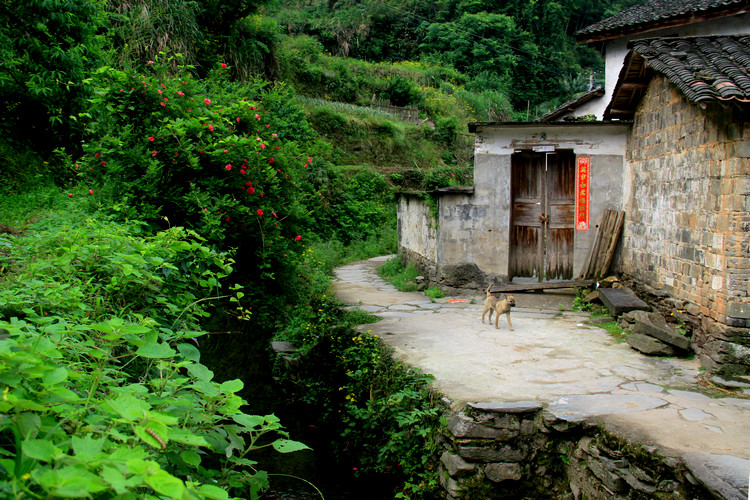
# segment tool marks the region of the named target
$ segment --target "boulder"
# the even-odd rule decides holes
[[[627,343],[635,349],[647,355],[666,356],[670,356],[674,355],[674,351],[673,347],[650,336],[632,332],[627,337]]]
[[[690,341],[688,338],[678,334],[667,323],[663,316],[658,313],[650,313],[645,317],[641,317],[635,321],[634,332],[649,336],[682,350],[688,350],[690,346]]]

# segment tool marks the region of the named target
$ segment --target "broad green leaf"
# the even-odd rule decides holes
[[[181,498],[185,488],[184,483],[179,479],[162,470],[160,470],[155,473],[145,477],[145,482],[158,493],[159,493],[169,498]]]
[[[249,429],[254,429],[262,425],[265,421],[264,417],[256,415],[240,414],[237,415],[233,415],[232,418],[235,422]]]
[[[166,358],[173,357],[177,352],[167,344],[163,343],[146,343],[137,349],[136,354],[143,357],[150,358]]]
[[[220,383],[220,391],[224,394],[229,394],[234,393],[243,389],[244,385],[242,381],[237,379],[230,380]]]
[[[169,429],[167,434],[169,439],[176,442],[192,446],[209,446],[209,444],[204,437],[195,434],[189,431],[180,429]]]
[[[278,452],[282,453],[286,453],[298,451],[307,449],[311,449],[308,446],[300,442],[284,439],[278,439],[271,444]]]
[[[218,389],[218,385],[207,381],[202,380],[198,380],[197,382],[191,385],[192,388],[210,398],[214,398],[220,395],[220,393]]]
[[[115,399],[111,399],[105,402],[106,407],[107,406],[124,418],[129,421],[137,420],[143,417],[144,413],[150,410],[150,405],[145,401],[136,398],[128,394],[119,393]]]
[[[206,498],[213,500],[226,500],[230,497],[227,492],[221,488],[213,485],[206,484],[202,484],[195,490]]]
[[[64,381],[68,378],[68,370],[63,367],[59,367],[51,371],[45,373],[42,377],[43,382],[47,385],[50,386],[57,384]]]
[[[200,359],[200,352],[197,347],[191,344],[187,343],[182,343],[177,346],[178,350],[185,358],[195,362],[195,363],[199,363]]]
[[[132,486],[132,481],[128,481],[125,477],[122,472],[113,467],[104,465],[99,473],[100,477],[112,487],[118,495],[122,495],[128,491],[128,488]]]
[[[149,422],[147,427],[139,426],[135,426],[135,433],[145,442],[158,449],[164,449],[169,440],[167,436],[168,432],[168,428],[164,425],[158,422]]]
[[[71,442],[75,455],[83,459],[90,459],[94,458],[101,453],[103,447],[107,440],[106,437],[95,439],[91,435],[87,435],[82,438],[74,435],[71,439]]]
[[[108,487],[104,480],[96,475],[88,471],[85,467],[78,465],[65,467],[57,472],[60,479],[57,486],[54,491],[56,496],[71,498],[78,498],[91,497],[91,494],[107,489]]]
[[[57,449],[50,441],[39,439],[30,439],[22,442],[22,449],[24,454],[29,457],[38,460],[48,462],[52,461],[54,458],[61,450]]]
[[[191,451],[182,451],[180,456],[185,463],[194,467],[198,467],[201,462],[201,457],[198,453]]]
[[[187,367],[188,372],[194,377],[207,382],[213,379],[214,373],[205,366],[201,364],[196,363]]]

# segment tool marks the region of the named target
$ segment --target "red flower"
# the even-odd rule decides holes
[[[159,104],[163,107],[166,107],[166,102],[162,102]]]
[[[105,166],[106,165],[106,161],[101,161],[100,165],[103,166]]]
[[[213,125],[209,124],[208,127],[209,131],[213,131],[214,129]]]
[[[250,194],[254,194],[255,191],[253,187],[252,186],[247,188],[247,192]]]
[[[242,175],[246,175],[246,170],[242,169],[241,168],[240,172]]]
[[[93,189],[89,189],[89,194],[93,195],[94,194]]]
[[[241,121],[240,117],[237,117],[236,119],[237,123],[240,123]]]
[[[260,118],[259,114],[255,114],[255,118],[258,120],[260,120]]]
[[[210,105],[211,104],[211,100],[207,98],[206,99],[205,97],[204,102],[206,105]]]
[[[224,69],[228,68],[227,67],[226,63],[221,63],[221,67]]]
[[[181,91],[177,91],[177,94],[181,96],[184,96],[184,92],[180,90]]]
[[[72,193],[68,193],[68,197],[72,197],[74,195]]]
[[[307,161],[308,163],[312,163],[312,158],[310,157],[308,157]]]
[[[154,142],[155,140],[156,139],[152,136],[149,137],[150,142]]]
[[[263,211],[260,209],[259,208],[256,212],[258,216],[262,216],[263,215]]]
[[[153,157],[157,155],[157,151],[155,150],[154,150],[151,155]]]
[[[227,216],[225,219],[225,221],[228,221],[226,222],[230,221],[230,216]]]
[[[232,169],[232,165],[231,164],[227,164],[225,167],[225,169],[229,171],[230,170]]]
[[[268,160],[269,164],[273,164],[274,162],[274,158],[271,158]]]
[[[299,235],[298,234],[295,238],[295,241],[299,241],[303,238]]]
[[[277,137],[278,139],[278,134],[276,133],[272,133],[272,137],[276,139]]]
[[[261,149],[265,149],[266,147],[266,145],[264,144],[262,144],[260,145]]]

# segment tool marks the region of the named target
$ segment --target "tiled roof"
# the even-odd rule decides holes
[[[603,39],[627,33],[638,32],[659,27],[665,27],[683,22],[688,23],[706,18],[714,17],[723,13],[735,13],[747,12],[750,7],[750,0],[647,0],[608,18],[584,28],[576,33],[576,37],[581,40]]]
[[[638,103],[646,91],[651,75],[655,72],[665,75],[691,102],[726,101],[750,102],[750,35],[677,38],[662,38],[634,41],[629,44],[630,51],[626,57],[610,102],[604,113],[604,118],[632,119]]]
[[[684,93],[689,100],[696,102],[734,99],[744,102],[750,102],[750,36],[716,36],[718,37],[666,38],[638,41],[631,44],[633,50],[646,60],[649,67],[665,76]]]
[[[580,106],[593,99],[604,95],[604,90],[601,86],[588,91],[579,97],[563,104],[551,111],[536,119],[535,122],[552,122],[574,111]]]

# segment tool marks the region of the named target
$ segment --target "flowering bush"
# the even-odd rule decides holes
[[[260,288],[279,289],[293,280],[302,245],[311,230],[310,214],[323,198],[315,183],[320,168],[314,150],[303,150],[300,144],[316,144],[302,112],[293,105],[293,96],[287,88],[258,81],[240,85],[228,81],[225,68],[219,68],[206,80],[192,78],[187,68],[175,76],[168,75],[165,68],[171,64],[171,58],[162,57],[149,62],[141,73],[103,69],[96,75],[101,84],[91,108],[92,120],[84,147],[85,155],[71,166],[83,186],[101,194],[100,200],[115,200],[114,209],[129,217],[141,218],[156,226],[182,225],[195,230],[212,246],[237,249],[237,269],[247,283],[263,284]]]

